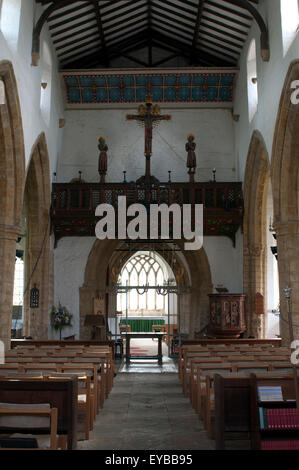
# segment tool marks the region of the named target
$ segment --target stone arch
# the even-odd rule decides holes
[[[264,140],[260,132],[254,131],[249,148],[244,179],[244,201],[243,242],[244,246],[243,253],[243,278],[244,292],[246,295],[246,314],[247,334],[257,337],[262,337],[264,334],[264,315],[261,316],[256,310],[256,294],[259,293],[265,298],[266,292],[266,206],[270,169],[267,152]]]
[[[207,256],[203,248],[197,251],[184,251],[182,241],[175,241],[181,250],[175,254],[175,265],[174,272],[177,284],[190,287],[185,293],[180,294],[178,309],[181,313],[181,331],[188,334],[192,338],[195,332],[206,326],[209,320],[209,301],[208,296],[212,291],[211,272]],[[145,250],[148,244],[138,244],[138,248],[129,252],[116,251],[124,244],[122,240],[105,240],[96,240],[90,252],[86,266],[83,286],[80,289],[80,338],[89,338],[90,332],[84,325],[85,316],[93,313],[93,299],[106,294],[106,306],[113,309],[116,305],[116,294],[111,294],[108,300],[107,285],[115,285],[122,267],[133,253],[140,250]],[[169,263],[168,254],[159,252],[168,264]],[[164,246],[167,247],[167,243],[159,245],[159,249]],[[114,295],[115,299],[110,298]]]
[[[4,90],[2,104],[0,104],[0,176],[1,180],[0,191],[0,287],[1,294],[0,305],[0,338],[5,344],[6,349],[10,345],[14,278],[14,272],[16,248],[16,241],[20,233],[24,182],[25,180],[25,156],[22,118],[17,85],[12,64],[8,61],[0,61],[0,80]]]
[[[285,79],[279,105],[272,150],[271,171],[274,200],[274,226],[277,236],[278,264],[281,302],[280,306],[281,334],[284,341],[289,344],[289,330],[287,322],[287,306],[283,289],[287,287],[293,288],[291,296],[295,338],[299,338],[299,225],[299,112],[298,105],[292,103],[291,98],[293,91],[292,82],[299,79],[299,59],[291,63]]]
[[[25,334],[37,338],[47,338],[49,321],[49,310],[52,302],[53,290],[51,287],[52,270],[53,264],[50,248],[50,201],[51,197],[50,186],[50,175],[49,158],[45,134],[43,132],[37,139],[32,149],[31,155],[28,167],[24,195],[24,201],[26,217],[26,236],[25,267],[24,330]],[[35,286],[39,289],[39,308],[30,308],[30,289]]]

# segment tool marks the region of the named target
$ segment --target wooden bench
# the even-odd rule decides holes
[[[237,434],[241,433],[246,435],[251,442],[251,448],[255,448],[256,416],[255,416],[256,404],[256,384],[264,386],[274,386],[281,385],[285,397],[294,399],[295,394],[294,387],[294,378],[292,375],[278,376],[271,376],[270,372],[269,374],[259,376],[253,373],[249,376],[237,377],[223,377],[217,373],[214,378],[215,382],[215,427],[216,449],[221,450],[225,449],[226,434],[229,433]]]
[[[77,435],[78,383],[77,378],[73,377],[65,380],[19,380],[16,378],[9,378],[0,380],[0,403],[28,404],[49,403],[52,408],[57,408],[58,412],[58,420],[57,431],[58,435],[67,436],[67,448],[70,450],[76,449],[77,443]]]
[[[20,439],[13,436],[16,433],[21,433],[26,435],[29,432],[34,435],[41,433],[41,426],[43,423],[43,432],[49,433],[50,441],[49,447],[43,448],[44,449],[57,450],[60,448],[65,449],[65,441],[62,441],[57,434],[58,418],[58,412],[57,408],[52,408],[48,405],[49,409],[45,409],[45,406],[41,404],[30,405],[30,408],[24,404],[16,404],[0,403],[0,438],[2,433],[13,435],[0,441],[0,445],[1,451],[5,443],[5,448],[8,448],[13,451],[17,440],[25,443],[29,440],[25,438]],[[45,422],[38,421],[37,423],[36,418],[45,418]],[[25,423],[22,425],[22,417],[25,418]],[[20,450],[20,445],[17,449]]]

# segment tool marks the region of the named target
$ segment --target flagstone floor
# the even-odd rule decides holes
[[[115,379],[113,388],[109,397],[105,402],[104,407],[100,412],[95,423],[94,430],[90,433],[90,441],[80,441],[77,449],[88,450],[211,450],[215,448],[214,441],[208,439],[202,424],[192,408],[188,399],[183,395],[180,381],[176,373],[146,373],[118,373]]]

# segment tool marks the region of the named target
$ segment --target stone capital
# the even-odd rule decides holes
[[[0,224],[0,240],[4,239],[13,241],[14,239],[16,242],[21,232],[21,227],[16,225],[2,224]]]
[[[299,234],[299,219],[290,219],[292,220],[283,221],[279,221],[275,222],[273,227],[278,236],[283,236],[293,234]]]
[[[260,257],[263,253],[265,248],[261,245],[256,245],[252,244],[244,247],[244,255],[251,257]]]

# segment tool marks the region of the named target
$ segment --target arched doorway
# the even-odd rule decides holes
[[[45,135],[42,133],[38,138],[35,143],[32,150],[30,162],[28,168],[24,194],[24,209],[25,247],[24,259],[25,263],[24,296],[24,318],[23,331],[26,336],[30,335],[35,339],[44,339],[48,337],[49,315],[52,303],[53,291],[52,283],[53,281],[53,263],[50,248],[50,180],[49,159]],[[33,307],[30,303],[30,293],[32,288],[38,289],[39,293],[39,302],[38,307]]]
[[[25,176],[25,158],[23,132],[21,111],[19,101],[17,86],[12,64],[7,61],[0,61],[0,80],[4,90],[3,97],[3,101],[0,107],[0,175],[1,180],[0,191],[0,287],[1,294],[0,301],[0,339],[4,342],[6,349],[10,345],[12,318],[14,275],[16,248],[16,242],[21,230],[21,223],[23,192]]]
[[[281,333],[284,343],[289,345],[289,328],[287,320],[287,303],[283,288],[292,288],[291,297],[294,332],[295,338],[299,338],[299,224],[299,147],[298,143],[299,135],[299,110],[298,105],[292,103],[291,96],[293,92],[292,82],[299,79],[299,61],[295,60],[290,66],[285,81],[281,96],[276,124],[272,153],[271,166],[271,171],[274,200],[274,227],[277,237],[278,264],[280,291],[280,309]]]
[[[119,288],[117,295],[117,310],[118,314],[114,322],[110,320],[109,329],[115,335],[120,334],[120,328],[128,329],[133,332],[151,332],[158,327],[166,333],[165,340],[168,347],[167,355],[171,355],[171,350],[172,340],[179,333],[178,298],[177,285],[173,268],[158,251],[150,251],[145,250],[138,251],[129,258],[122,267],[118,280]],[[142,339],[145,346],[150,344],[148,340]],[[163,353],[166,354],[166,346]]]
[[[178,286],[186,287],[186,291],[179,295],[177,308],[180,318],[180,331],[190,337],[194,337],[194,332],[199,331],[206,326],[209,320],[209,300],[208,296],[212,291],[212,285],[210,268],[207,256],[203,248],[197,251],[185,251],[183,241],[176,240],[177,252],[170,249],[170,244],[165,242],[159,243],[159,247],[156,251],[163,258],[165,263],[173,267],[175,281]],[[90,252],[85,269],[84,283],[80,290],[80,338],[85,339],[90,339],[90,328],[85,326],[85,316],[94,313],[94,298],[105,297],[106,314],[113,318],[117,309],[117,290],[107,288],[116,286],[121,272],[126,263],[136,252],[149,251],[148,243],[138,243],[138,248],[127,250],[123,240],[96,240]]]
[[[274,333],[279,331],[275,326],[276,320],[271,315],[273,310],[277,307],[277,271],[276,260],[271,250],[271,245],[276,244],[269,230],[273,220],[273,199],[267,150],[262,135],[256,130],[252,136],[247,159],[244,182],[244,216],[243,229],[244,233],[243,270],[244,293],[246,294],[246,311],[247,335],[260,338],[267,336],[268,332]]]

